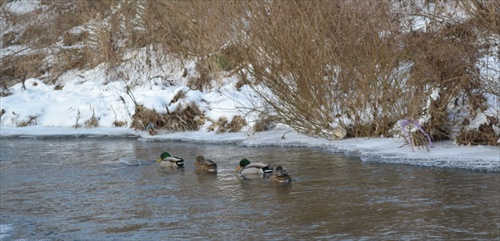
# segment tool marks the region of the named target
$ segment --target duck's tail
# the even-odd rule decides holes
[[[265,174],[272,173],[273,172],[273,168],[269,167],[271,166],[265,166],[267,167],[263,167],[262,169],[264,173]]]

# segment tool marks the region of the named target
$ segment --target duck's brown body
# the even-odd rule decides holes
[[[209,173],[216,173],[217,171],[217,164],[211,160],[207,159],[206,159],[202,156],[197,156],[195,163],[194,162],[196,172]]]
[[[292,181],[291,176],[281,167],[283,166],[277,166],[275,170],[273,172],[270,178],[270,181],[276,183],[288,183]]]

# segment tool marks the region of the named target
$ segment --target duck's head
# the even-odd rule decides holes
[[[292,181],[292,179],[291,178],[283,168],[282,166],[277,166],[271,177],[271,182],[288,183]]]
[[[288,175],[281,165],[277,166],[274,172],[275,175],[278,176],[284,176]]]
[[[160,158],[156,160],[158,161],[156,162],[160,162],[164,159],[168,157],[172,157],[171,156],[168,152],[163,152],[160,156]]]
[[[238,171],[251,163],[250,162],[248,159],[242,159],[236,169],[236,171]]]

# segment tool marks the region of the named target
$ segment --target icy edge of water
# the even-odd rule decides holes
[[[10,224],[0,224],[0,240],[4,240],[2,239],[9,237],[10,235],[9,233],[13,230],[13,226]]]
[[[198,143],[223,144],[235,144],[250,147],[266,147],[264,146],[318,148],[359,158],[363,161],[431,167],[462,169],[489,172],[500,172],[500,148],[491,146],[459,146],[450,141],[446,141],[435,143],[434,147],[429,149],[416,147],[413,153],[408,145],[404,145],[404,140],[387,138],[354,138],[339,140],[327,140],[322,138],[312,137],[285,129],[281,129],[250,134],[241,132],[216,134],[212,132],[195,131],[189,132],[179,132],[163,134],[152,136],[143,131],[138,131],[127,128],[94,128],[90,129],[82,128],[77,129],[71,128],[56,128],[33,126],[20,128],[12,127],[0,127],[0,137],[38,138],[87,137],[131,137],[143,142],[156,141],[182,141]]]

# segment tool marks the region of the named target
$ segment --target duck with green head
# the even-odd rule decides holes
[[[202,156],[197,156],[196,159],[195,164],[194,162],[196,172],[205,173],[216,173],[217,171],[217,164],[211,160],[207,159],[206,159]]]
[[[158,163],[160,163],[160,167],[170,167],[179,168],[184,166],[184,161],[183,159],[178,157],[172,156],[167,152],[163,152],[157,160]]]
[[[272,169],[268,164],[260,163],[252,163],[247,159],[242,159],[236,169],[236,171],[242,175],[253,174],[263,174],[263,175],[272,173]]]
[[[292,181],[291,176],[284,170],[282,166],[277,166],[275,170],[273,172],[270,178],[270,182],[277,183],[288,183]]]

